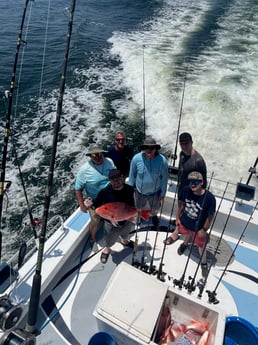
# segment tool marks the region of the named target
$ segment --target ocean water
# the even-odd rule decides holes
[[[178,132],[188,131],[193,135],[194,146],[205,158],[209,174],[231,182],[246,181],[249,175],[248,168],[254,164],[258,153],[258,118],[257,114],[258,70],[258,1],[223,0],[181,0],[151,1],[143,0],[129,1],[113,0],[87,1],[77,0],[67,75],[60,134],[58,143],[53,195],[51,199],[50,214],[60,213],[65,219],[76,206],[73,187],[76,173],[79,167],[85,160],[85,146],[94,141],[101,142],[104,146],[110,143],[115,130],[122,127],[126,131],[129,143],[137,150],[143,139],[143,133],[152,135],[162,146],[163,152],[168,155],[179,150],[176,140]],[[5,180],[12,180],[12,185],[4,202],[2,221],[2,232],[9,243],[17,240],[20,229],[28,220],[27,207],[13,150],[15,149],[23,176],[31,208],[35,217],[41,217],[50,156],[60,78],[63,62],[70,3],[66,0],[39,0],[29,1],[23,32],[24,43],[19,52],[11,125],[12,129]],[[24,7],[23,1],[10,0],[0,4],[0,59],[1,63],[0,76],[0,130],[4,131],[7,100],[4,92],[10,88],[17,39]],[[255,175],[250,182],[258,187]]]

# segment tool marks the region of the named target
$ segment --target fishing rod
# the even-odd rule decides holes
[[[212,264],[210,264],[208,268],[206,276],[204,277],[204,281],[198,283],[199,292],[198,297],[201,298],[202,296],[202,294],[206,284],[211,270]],[[213,222],[211,228],[212,229],[214,225],[219,211],[221,206],[224,199],[225,194],[229,185],[229,183],[228,181],[224,190],[215,216],[213,220]],[[226,228],[224,226],[218,242],[217,241],[217,245],[213,253],[215,259],[221,242],[221,241]],[[232,207],[231,210],[232,212]]]
[[[185,90],[186,80],[187,73],[188,67],[187,67],[185,71],[184,79],[183,83],[183,87],[181,100],[179,116],[177,131],[176,139],[176,143],[173,157],[173,161],[172,166],[175,167],[175,162],[177,158],[177,150],[179,135],[180,128],[182,115],[184,99]]]
[[[194,235],[192,241],[187,259],[182,276],[181,277],[179,280],[175,279],[173,281],[174,285],[179,287],[181,290],[183,286],[185,281],[185,276],[189,263],[193,247],[194,247],[194,243],[198,232],[197,230],[198,228],[199,222],[204,205],[208,194],[208,190],[205,190],[205,194],[200,208],[200,212],[196,221],[195,227],[196,231],[195,230]]]
[[[246,183],[248,185],[250,181],[253,174],[256,173],[256,167],[258,163],[258,155],[254,164],[254,166],[249,168],[250,175],[249,176]]]
[[[146,233],[144,247],[143,253],[142,255],[140,269],[147,273],[153,274],[156,270],[157,269],[153,266],[154,254],[156,249],[157,237],[159,230],[159,226],[163,207],[164,203],[164,197],[161,204],[161,207],[159,219],[158,220],[157,215],[153,215],[156,217],[152,217],[152,220],[155,231],[156,229],[156,234],[153,249],[153,253],[151,257],[151,262],[149,268],[145,261],[145,253],[147,248],[147,244],[148,232],[149,230]],[[148,202],[151,209],[153,209],[154,203],[155,193],[152,198],[152,203]],[[154,189],[155,191],[159,179],[159,175],[158,174],[155,181]],[[149,219],[148,226],[148,230],[150,225],[150,221]],[[142,181],[142,186],[143,184],[143,179]],[[145,167],[144,165],[144,169],[145,171]]]
[[[142,48],[143,48],[142,61],[143,80],[143,126],[144,138],[145,140],[146,132],[146,99],[145,78],[145,53],[144,55],[145,49],[145,45],[143,45]]]
[[[172,217],[173,215],[176,198],[177,191],[178,187],[178,183],[176,186],[176,188],[175,195],[173,201],[170,216],[169,223],[167,228],[165,240],[162,242],[164,243],[163,248],[162,254],[158,271],[157,277],[162,281],[164,281],[164,275],[162,271],[165,252],[167,245],[167,241],[169,237],[169,235],[168,237],[169,232],[173,232],[175,229],[175,225],[172,221]]]
[[[165,253],[165,251],[167,246],[166,241],[168,237],[168,233],[171,232],[173,232],[175,229],[175,224],[173,224],[170,222],[167,228],[166,235],[167,233],[165,241],[163,241],[164,245],[163,246],[162,254],[159,267],[157,274],[157,278],[162,281],[164,282],[166,280],[164,279],[165,273],[163,272],[163,268],[164,262],[163,264]],[[172,228],[169,227],[171,226]]]
[[[235,252],[238,247],[240,242],[243,237],[248,226],[250,222],[257,207],[258,203],[258,202],[257,202],[253,209],[253,210],[238,240],[238,241],[235,246],[222,273],[213,291],[207,290],[206,291],[208,295],[208,300],[210,303],[217,304],[219,303],[219,301],[216,297],[217,293],[216,294],[217,289],[221,282],[231,261],[234,256]]]
[[[185,287],[188,291],[190,293],[194,291],[195,291],[196,286],[195,282],[197,275],[197,274],[202,263],[202,260],[209,241],[208,240],[208,239],[210,236],[216,219],[220,208],[221,206],[222,201],[224,198],[227,187],[229,183],[228,182],[226,187],[226,188],[225,188],[219,205],[216,211],[215,215],[212,220],[209,233],[206,235],[208,236],[199,259],[198,262],[195,272],[193,276],[189,276],[188,282],[185,285]],[[209,191],[210,187],[214,173],[212,173],[208,188],[207,188]]]
[[[235,193],[235,196],[231,204],[231,206],[228,214],[223,228],[220,236],[216,247],[214,250],[214,251],[213,255],[216,257],[220,245],[225,231],[229,220],[233,209],[233,207],[235,203],[236,197],[237,197]],[[208,271],[207,276],[204,281],[202,285],[200,282],[199,287],[199,292],[198,297],[202,298],[202,294],[205,286],[207,282],[208,277],[211,269],[211,265],[210,264]]]
[[[13,66],[12,76],[10,86],[8,101],[8,108],[6,114],[4,134],[4,142],[3,147],[1,167],[0,180],[0,262],[2,255],[2,234],[1,230],[2,212],[3,207],[4,189],[5,178],[8,148],[8,145],[10,133],[10,129],[11,117],[13,98],[15,87],[16,71],[17,69],[19,53],[21,45],[24,43],[22,39],[23,29],[25,21],[28,4],[30,0],[26,0],[25,4],[21,23],[20,27],[17,41],[15,58]]]
[[[156,231],[155,239],[152,253],[151,260],[149,268],[149,273],[152,274],[156,273],[156,266],[153,265],[155,251],[156,251],[157,240],[159,232],[160,226],[160,224],[161,216],[164,204],[164,197],[162,201],[161,208],[159,218],[159,219],[156,224],[153,224]]]
[[[187,259],[184,269],[184,270],[180,279],[179,280],[175,279],[174,278],[173,283],[174,285],[179,287],[181,290],[184,285],[186,272],[187,270],[191,255],[194,244],[195,239],[197,235],[197,230],[194,234],[194,235],[190,248]]]
[[[42,226],[39,238],[39,244],[35,275],[34,274],[31,293],[28,314],[27,322],[25,328],[25,332],[35,334],[36,330],[37,314],[38,314],[40,295],[41,285],[41,273],[44,250],[44,246],[46,235],[47,223],[50,203],[52,192],[54,171],[58,139],[58,136],[60,128],[60,124],[65,87],[65,80],[68,62],[68,58],[70,47],[71,38],[72,32],[73,22],[76,0],[71,0],[71,7],[69,13],[70,14],[66,39],[66,43],[65,54],[63,64],[63,68],[60,83],[59,97],[58,98],[57,107],[56,118],[53,136],[52,147],[49,170],[46,189],[45,190],[45,199],[43,215],[43,219]]]
[[[12,145],[13,149],[12,150],[17,167],[18,167],[19,177],[21,181],[22,187],[26,202],[28,212],[30,220],[30,225],[32,229],[35,241],[38,238],[36,228],[36,223],[32,213],[32,209],[31,209],[26,189],[20,164],[18,158],[16,146],[13,133],[12,134],[12,130],[10,130]],[[11,181],[8,182],[10,182],[9,187],[7,183],[5,190],[5,191],[8,189],[11,184]],[[7,98],[9,94],[5,96]],[[4,102],[4,106],[5,108],[5,104]],[[23,246],[24,248],[24,244],[22,244]],[[23,251],[24,253],[24,249],[23,247]]]
[[[139,215],[138,215],[136,220],[135,233],[135,241],[133,249],[132,260],[132,266],[139,267],[139,263],[137,259],[136,261],[136,254],[138,250],[138,234],[140,223],[139,225],[138,219]]]

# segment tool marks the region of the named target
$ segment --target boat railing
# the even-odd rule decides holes
[[[207,176],[207,187],[215,196],[219,198],[223,196],[223,199],[234,200],[236,197],[236,202],[241,203],[246,202],[250,202],[254,204],[257,202],[258,198],[256,187],[258,185],[256,181],[253,185],[251,184],[244,184],[241,180],[237,183],[233,183],[216,177],[212,174]],[[173,168],[175,169],[170,169],[169,186],[169,190],[175,192],[177,183],[177,169]]]
[[[26,242],[25,254],[21,254],[22,246],[21,244],[21,246],[7,262],[7,264],[11,266],[14,270],[20,268],[21,264],[20,259],[21,261],[21,255],[23,256],[22,260],[22,264],[23,264],[28,261],[31,256],[37,251],[38,247],[38,238],[32,237]],[[64,227],[64,221],[61,215],[54,215],[48,222],[47,227],[46,240],[51,237],[51,236],[56,230],[60,228],[63,229]]]

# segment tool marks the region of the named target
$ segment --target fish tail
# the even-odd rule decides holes
[[[143,220],[148,221],[151,213],[151,210],[141,210],[139,211],[140,215],[140,216]]]

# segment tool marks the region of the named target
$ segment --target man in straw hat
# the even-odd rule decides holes
[[[135,205],[137,209],[150,209],[152,213],[152,221],[154,226],[158,227],[158,219],[157,214],[166,193],[168,178],[168,164],[166,159],[163,155],[159,153],[160,145],[155,142],[157,141],[150,136],[145,139],[141,149],[143,150],[134,156],[131,162],[129,176],[128,184],[135,187]]]
[[[89,225],[89,229],[91,236],[90,242],[92,250],[97,251],[98,249],[96,243],[96,233],[101,221],[101,217],[91,208],[87,206],[87,202],[85,202],[86,197],[94,200],[101,189],[105,188],[109,183],[109,178],[108,178],[110,170],[116,168],[112,160],[104,157],[104,151],[102,147],[96,144],[92,144],[89,148],[86,154],[90,159],[80,167],[79,171],[78,171],[75,183],[75,191],[76,195],[81,211],[90,213],[91,221]]]

